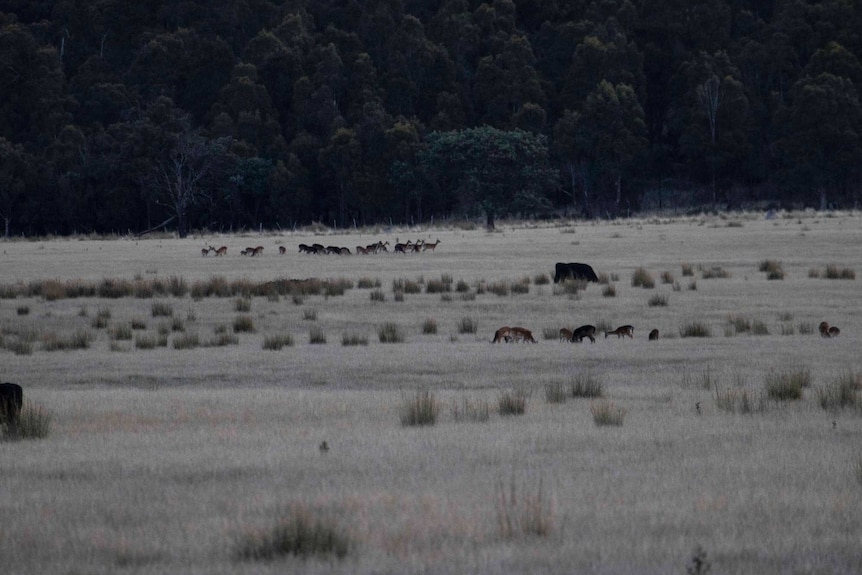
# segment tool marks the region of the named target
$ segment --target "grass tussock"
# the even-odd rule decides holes
[[[51,413],[41,406],[25,401],[16,421],[12,422],[6,421],[0,421],[0,441],[11,441],[43,439],[49,436],[51,431],[52,419]]]
[[[707,268],[700,265],[701,275],[703,279],[725,279],[731,277],[731,273],[720,266],[714,266]]]
[[[432,335],[438,333],[438,325],[436,320],[432,318],[428,318],[424,320],[422,327],[422,333],[426,335]]]
[[[766,273],[768,280],[784,280],[785,274],[781,262],[767,259],[760,262],[758,267],[758,271]]]
[[[513,478],[508,487],[501,482],[498,483],[495,492],[495,498],[498,532],[501,537],[508,539],[524,536],[534,536],[547,537],[553,532],[556,526],[555,506],[553,500],[546,495],[541,479],[535,487],[534,491],[530,492],[524,488],[518,489]]]
[[[393,280],[392,285],[392,289],[393,293],[412,294],[420,294],[422,290],[422,285],[417,281],[410,280],[405,278],[401,278]]]
[[[322,345],[327,343],[326,335],[322,328],[315,326],[309,330],[309,343],[315,345]]]
[[[198,333],[180,333],[173,338],[172,343],[173,348],[177,350],[185,350],[194,349],[200,347],[200,339]]]
[[[385,294],[382,290],[378,289],[373,289],[369,294],[369,298],[371,302],[380,303],[385,301]]]
[[[574,398],[599,398],[603,397],[603,384],[600,378],[589,372],[584,372],[573,376],[569,389],[570,395]]]
[[[462,402],[452,401],[451,410],[453,420],[457,422],[484,422],[489,420],[490,416],[490,407],[487,402],[474,400],[465,397]]]
[[[651,273],[642,267],[638,267],[633,273],[631,280],[632,287],[639,287],[647,289],[651,289],[655,287],[655,280]]]
[[[367,336],[359,334],[353,333],[343,333],[342,336],[342,346],[367,346],[369,341]]]
[[[152,317],[169,317],[173,316],[174,311],[172,305],[166,302],[157,301],[152,303],[151,308],[151,313]]]
[[[405,338],[403,332],[398,324],[391,322],[386,322],[378,327],[377,332],[380,343],[403,343]]]
[[[615,297],[617,294],[615,284],[609,283],[603,287],[602,292],[601,291],[603,297]]]
[[[681,270],[682,276],[694,276],[694,269],[692,265],[693,264],[686,263],[682,263],[681,266]]]
[[[140,334],[135,336],[134,341],[136,349],[147,350],[155,349],[158,345],[159,341],[158,337],[156,335],[148,334]]]
[[[357,282],[357,288],[362,289],[380,288],[382,285],[380,278],[373,279],[368,277],[361,277]]]
[[[467,317],[462,317],[458,324],[458,334],[476,334],[478,330],[478,321],[473,318]]]
[[[291,334],[281,333],[283,334],[276,334],[265,336],[262,345],[262,349],[266,350],[277,351],[282,349],[285,347],[290,347],[294,345],[294,340]]]
[[[762,393],[756,396],[749,390],[737,388],[732,388],[721,391],[716,385],[714,397],[716,406],[719,410],[724,412],[745,415],[765,412],[767,404]]]
[[[825,268],[823,275],[824,279],[843,280],[855,280],[855,272],[853,269],[846,267],[841,267],[835,264],[828,264]]]
[[[498,408],[499,414],[503,416],[514,415],[522,415],[526,412],[526,408],[528,393],[523,390],[515,390],[513,391],[506,391],[501,394],[498,400]]]
[[[858,410],[862,410],[862,398],[859,393],[862,388],[862,374],[851,371],[846,371],[841,374],[833,381],[823,386],[816,389],[816,396],[818,405],[824,410],[835,411],[846,408],[853,408]]]
[[[548,285],[550,282],[550,277],[546,274],[542,273],[536,275],[533,279],[533,283],[538,286],[541,285]]]
[[[598,426],[622,426],[626,414],[626,410],[607,400],[601,400],[590,403],[590,410],[594,423]]]
[[[675,280],[672,272],[668,271],[663,271],[660,276],[663,284],[670,285],[674,284]]]
[[[653,294],[649,299],[647,303],[649,307],[667,307],[669,299],[667,295],[663,294]]]
[[[556,381],[546,384],[544,389],[546,402],[554,404],[561,404],[566,402],[568,395],[565,386],[563,382]]]
[[[436,423],[440,410],[440,405],[434,396],[430,391],[425,390],[416,393],[413,397],[404,399],[400,411],[400,419],[403,426],[430,426]]]
[[[249,561],[270,561],[290,556],[302,558],[318,557],[322,558],[331,557],[342,559],[348,554],[350,547],[350,540],[345,529],[329,517],[316,514],[305,508],[297,507],[290,512],[287,517],[279,521],[274,527],[245,535],[237,542],[235,552],[237,559]]]
[[[250,315],[242,314],[237,316],[236,316],[233,322],[233,329],[234,333],[252,333],[256,331],[253,319]]]
[[[580,279],[573,279],[569,278],[560,282],[554,286],[553,293],[555,295],[565,295],[577,299],[580,297],[580,292],[586,291],[588,284],[587,280]]]
[[[234,311],[242,313],[246,313],[251,311],[251,299],[243,297],[238,297],[234,302]]]
[[[680,337],[686,338],[689,337],[711,337],[711,332],[708,326],[702,322],[698,321],[693,321],[682,325],[679,329]]]
[[[803,389],[811,385],[811,379],[810,370],[805,367],[799,367],[786,370],[770,372],[765,378],[765,388],[767,395],[770,399],[781,401],[790,400],[798,400],[802,398],[803,393]]]

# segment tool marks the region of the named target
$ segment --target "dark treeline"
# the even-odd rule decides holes
[[[862,2],[839,0],[139,0],[0,0],[0,212],[7,234],[142,232],[163,224],[183,236],[193,229],[227,230],[288,227],[318,221],[339,227],[460,217],[543,216],[563,212],[590,217],[616,216],[646,209],[710,206],[734,209],[750,205],[856,207],[862,183],[862,63]]]

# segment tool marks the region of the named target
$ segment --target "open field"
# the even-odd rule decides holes
[[[19,574],[128,573],[632,573],[685,573],[699,547],[714,573],[862,573],[862,406],[823,410],[817,398],[842,375],[862,373],[862,279],[826,279],[826,266],[862,274],[862,215],[807,213],[765,220],[761,214],[503,226],[496,233],[461,228],[380,230],[324,235],[301,233],[173,239],[11,241],[0,245],[0,356],[3,380],[22,384],[26,402],[52,414],[51,434],[45,439],[0,442],[0,572]],[[347,556],[263,561],[237,558],[241,549],[299,509],[331,524],[350,541]],[[343,256],[298,254],[298,243],[349,246],[396,240],[442,240],[434,252]],[[549,280],[555,261],[589,263],[610,282],[570,294]],[[321,278],[343,287],[343,293],[243,295],[241,290],[279,280]],[[634,325],[634,339],[598,336],[595,344],[559,342],[555,332],[588,323],[603,326]],[[402,426],[405,407],[422,391],[430,391],[440,410],[434,426]],[[810,373],[800,401],[767,399],[766,382],[778,374]],[[65,297],[65,288],[104,285],[105,280],[126,280],[138,297]],[[576,397],[550,402],[549,389],[567,389],[581,376],[600,382],[605,400]],[[531,328],[539,344],[490,344],[494,331],[505,324]],[[595,425],[592,412],[606,401],[625,411],[622,425]],[[500,415],[497,406],[505,393],[526,399],[523,415]],[[186,286],[184,296],[154,295],[141,288],[171,281]],[[213,282],[240,290],[224,297],[192,297]],[[821,320],[842,328],[840,336],[823,340],[816,331]],[[760,267],[767,260],[779,263],[784,279],[769,280]],[[632,287],[638,267],[654,277],[654,288]],[[228,245],[225,257],[199,255],[205,245]],[[727,398],[747,396],[752,409],[727,408]],[[379,333],[386,323],[402,339],[381,344]],[[693,323],[709,330],[710,337],[681,337]],[[489,408],[487,418],[465,415],[465,406]],[[241,248],[264,245],[259,257],[240,257]],[[652,328],[660,329],[661,340],[646,340]],[[409,283],[421,293],[395,293]],[[278,335],[286,345],[267,350]]]

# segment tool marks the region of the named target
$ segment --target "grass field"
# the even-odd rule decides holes
[[[2,243],[0,293],[1,378],[24,386],[25,407],[50,414],[50,433],[43,439],[0,442],[0,573],[20,574],[149,573],[219,574],[296,572],[357,574],[444,573],[862,573],[862,337],[862,277],[862,215],[855,213],[820,214],[789,213],[770,221],[755,213],[589,223],[504,224],[492,233],[471,226],[189,238],[20,240]],[[354,246],[395,240],[442,240],[434,252],[348,256],[298,254],[299,243]],[[549,282],[555,261],[590,263],[605,282],[579,291]],[[559,342],[557,332],[584,324],[606,329],[633,324],[634,339],[597,334],[596,344]],[[267,291],[267,282],[312,278],[326,279],[330,294]],[[495,329],[504,325],[531,328],[539,344],[490,344]],[[773,400],[769,386],[807,373],[799,400]],[[425,398],[434,425],[404,425],[405,413]],[[850,402],[838,409],[824,400],[840,381],[851,381]],[[308,558],[270,543],[300,540],[312,545]],[[840,337],[823,339],[816,330],[821,320],[841,328]],[[602,397],[576,397],[571,389],[588,380]],[[200,256],[205,245],[228,245],[225,257]],[[333,538],[317,537],[314,525],[295,529],[297,518],[323,527]],[[178,296],[152,293],[158,283],[180,287]],[[241,248],[264,245],[259,257],[242,257]],[[231,292],[221,297],[201,294],[213,284]],[[646,276],[655,280],[652,288],[632,286]],[[653,327],[661,332],[659,341],[647,341]]]

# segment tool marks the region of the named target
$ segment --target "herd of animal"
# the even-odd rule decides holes
[[[223,246],[216,248],[213,246],[209,245],[206,247],[201,249],[202,256],[207,257],[210,253],[214,253],[216,257],[226,255],[228,250],[227,246]],[[248,256],[252,257],[262,255],[264,248],[263,246],[256,246],[254,247],[247,247],[239,252],[244,256]],[[279,246],[278,249],[280,255],[284,255],[287,249],[283,246]]]
[[[331,245],[327,246],[317,243],[309,245],[302,243],[298,246],[300,254],[337,255],[353,255],[349,247]],[[409,240],[405,243],[396,242],[392,247],[392,253],[416,253],[428,251],[434,251],[441,242],[438,238],[434,243],[420,239],[415,242]],[[379,241],[365,246],[356,246],[355,253],[363,255],[383,253],[389,253],[390,242]],[[210,244],[201,249],[201,255],[205,257],[212,253],[217,257],[227,255],[228,246],[215,247]],[[247,247],[240,252],[241,255],[254,257],[262,255],[264,249],[263,245],[254,247]],[[287,250],[284,246],[278,246],[279,255],[285,255]]]
[[[826,338],[832,338],[840,336],[840,329],[836,326],[830,326],[826,321],[822,321],[819,326],[819,330],[821,337]]]
[[[502,342],[509,343],[518,342],[537,343],[530,330],[522,327],[514,327],[504,326],[497,330],[491,343],[498,343]],[[572,330],[565,328],[559,329],[559,340],[574,343],[579,343],[588,338],[594,344],[596,340],[597,327],[587,324]],[[605,338],[611,335],[615,335],[619,338],[626,336],[633,339],[634,326],[630,325],[624,325],[610,331],[605,331]],[[659,339],[659,329],[652,329],[647,336],[651,342]]]

